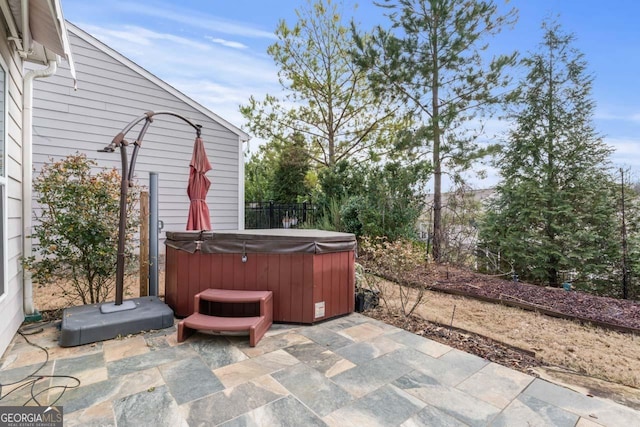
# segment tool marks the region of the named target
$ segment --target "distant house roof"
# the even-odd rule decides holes
[[[153,74],[100,41],[75,25],[67,21],[67,27],[70,33],[75,35],[121,63],[165,90],[210,118],[239,137],[243,141],[249,140],[250,136],[242,130],[211,111]]]
[[[495,195],[496,191],[494,187],[490,188],[480,189],[465,188],[463,192],[443,192],[441,196],[441,202],[443,207],[446,207],[450,198],[463,196],[466,200],[483,201]],[[433,204],[434,198],[433,194],[429,193],[426,197],[426,201],[428,205]]]

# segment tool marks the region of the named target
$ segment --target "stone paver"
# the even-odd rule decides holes
[[[117,426],[145,426],[188,427],[187,423],[180,413],[178,406],[166,386],[161,386],[152,389],[133,394],[113,402],[114,412]]]
[[[21,406],[27,404],[34,405],[33,396],[36,395],[39,402],[46,401],[47,395],[40,395],[51,385],[51,380],[45,377],[41,380],[35,380],[41,375],[47,376],[53,374],[54,361],[48,361],[45,365],[44,361],[31,365],[16,367],[0,371],[0,384],[2,384],[1,393],[2,398],[1,405]],[[70,385],[75,385],[75,382],[70,382]],[[32,385],[33,387],[33,395],[32,394]]]
[[[565,388],[536,378],[532,383],[523,393],[523,395],[534,397],[542,401],[562,408],[586,419],[592,419],[603,425],[612,426],[630,426],[639,425],[638,420],[640,420],[640,412],[634,410],[610,401],[594,397],[590,397]]]
[[[173,362],[163,365],[159,368],[165,382],[168,386],[172,396],[179,405],[188,402],[201,398],[219,391],[224,390],[224,386],[220,381],[200,358],[195,357]]]
[[[150,368],[159,366],[163,364],[186,358],[196,356],[195,351],[185,345],[179,347],[165,348],[142,354],[109,362],[107,364],[108,373],[111,378],[132,373]]]
[[[522,395],[515,400],[503,411],[499,415],[491,425],[497,427],[509,427],[515,425],[549,426],[562,427],[574,427],[579,418],[576,414],[574,414],[530,396]]]
[[[369,323],[363,323],[358,325],[346,328],[340,331],[339,333],[344,336],[355,342],[370,341],[382,335],[386,332],[385,329],[373,324]]]
[[[63,394],[58,403],[64,407],[65,413],[69,413],[79,410],[88,408],[94,405],[123,398],[129,395],[164,385],[160,372],[157,369],[153,368],[118,377],[68,390]]]
[[[150,352],[150,348],[147,344],[147,342],[143,336],[136,336],[120,340],[112,340],[103,343],[103,352],[105,361],[110,362],[128,357],[129,357]]]
[[[233,387],[240,384],[295,364],[300,362],[295,358],[283,350],[278,350],[260,356],[214,370],[214,373],[227,388]]]
[[[69,348],[57,347],[58,332],[54,325],[44,325],[39,333],[29,336],[30,341],[47,348],[50,358],[46,364],[45,352],[29,344],[17,335],[0,362],[1,405],[35,404],[31,395],[31,381],[39,404],[47,405],[55,401],[64,407],[66,426],[209,425],[238,426],[400,426],[404,427],[517,426],[521,425],[593,427],[638,425],[640,412],[608,400],[588,396],[507,368],[358,314],[354,314],[310,326],[275,324],[256,347],[249,347],[247,337],[198,333],[182,343],[177,343],[175,327],[110,341]],[[29,378],[41,365],[38,375]]]
[[[324,376],[319,372],[303,364],[297,364],[297,365],[287,368],[271,375],[299,400],[321,417],[330,413],[350,402],[353,398],[349,393]]]
[[[393,352],[362,364],[355,367],[333,377],[332,380],[352,395],[359,398],[375,390],[407,373],[412,371],[412,368],[402,363],[398,362],[397,352]]]
[[[426,354],[432,357],[437,358],[449,352],[452,348],[446,345],[430,340],[424,338],[412,333],[399,329],[387,335],[388,338]]]
[[[245,427],[249,426],[254,427],[291,426],[318,427],[327,425],[321,420],[306,407],[292,396],[287,396],[255,409],[221,425],[223,427]]]
[[[217,337],[200,334],[196,334],[188,341],[188,345],[193,348],[208,366],[212,370],[233,364],[248,359],[248,356],[235,346],[230,343],[228,339],[222,336]]]
[[[404,347],[403,345],[385,336],[378,336],[369,341],[362,341],[337,349],[336,353],[356,364],[360,364]]]
[[[490,363],[461,383],[457,385],[458,389],[478,398],[499,408],[505,408],[533,381],[533,377],[518,371],[513,370],[498,364]]]
[[[115,426],[115,418],[113,410],[113,406],[111,401],[106,401],[99,404],[94,405],[84,409],[73,412],[69,414],[65,413],[64,416],[64,425],[67,427],[108,427]]]
[[[453,387],[439,383],[436,379],[417,371],[411,373],[401,377],[392,383],[394,385],[424,402],[471,426],[486,426],[500,413],[500,409]]]
[[[332,330],[328,329],[321,325],[317,325],[302,329],[301,329],[300,333],[311,340],[329,349],[334,350],[351,344],[355,341]]]
[[[446,413],[434,407],[428,405],[408,420],[401,424],[401,427],[468,427],[469,425]]]
[[[410,418],[426,405],[425,403],[415,398],[394,386],[387,384],[353,403],[341,408],[324,418],[325,422],[331,426],[339,427],[344,426],[380,426],[395,425]]]
[[[248,412],[252,411],[287,395],[286,391],[278,389],[259,381],[251,381],[184,405],[181,408],[182,415],[190,425],[217,425],[231,420]]]

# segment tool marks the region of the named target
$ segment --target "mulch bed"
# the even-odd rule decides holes
[[[539,311],[546,314],[584,321],[589,321],[601,326],[632,332],[640,332],[640,305],[639,301],[624,300],[593,295],[579,291],[566,291],[560,288],[551,288],[514,281],[444,266],[421,268],[408,272],[403,272],[403,276],[410,285],[424,287],[428,289],[457,294],[494,302],[503,303]],[[394,280],[394,274],[378,272],[390,280]]]
[[[524,283],[483,276],[472,272],[456,271],[449,273],[449,280],[439,280],[434,283],[434,288],[444,290],[460,290],[469,295],[508,301],[521,302],[544,309],[588,320],[636,329],[640,329],[640,304],[636,301],[618,299],[593,295],[579,291],[566,291],[562,289],[545,287]]]

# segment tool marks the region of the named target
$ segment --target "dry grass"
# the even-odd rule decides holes
[[[64,284],[47,285],[43,286],[34,283],[34,302],[35,306],[39,311],[48,310],[54,310],[82,304],[80,300],[64,296],[62,289]],[[139,286],[139,279],[137,275],[125,276],[124,291],[124,299],[140,297]],[[159,290],[159,295],[164,297],[164,270],[160,269],[158,284]],[[115,298],[115,290],[113,290],[107,300],[112,302]]]
[[[538,358],[549,364],[564,367],[579,373],[636,388],[640,387],[640,338],[632,334],[625,334],[561,319],[552,318],[530,311],[430,291],[426,291],[424,302],[416,309],[415,313],[425,319],[447,325],[451,324],[454,309],[453,326],[477,333],[513,346],[534,351]],[[397,285],[382,281],[379,285],[387,303],[394,308],[399,305],[399,293]]]

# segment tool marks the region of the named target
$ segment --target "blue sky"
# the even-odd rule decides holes
[[[175,1],[153,0],[102,0],[98,2],[82,0],[62,0],[64,17],[240,128],[245,124],[237,106],[246,103],[251,94],[260,99],[267,93],[278,95],[280,88],[277,79],[277,70],[265,49],[276,40],[273,33],[280,19],[295,23],[295,9],[305,6],[306,0],[187,0]],[[514,29],[506,31],[494,42],[494,49],[506,51],[517,50],[522,53],[536,49],[541,37],[540,25],[544,18],[557,15],[565,31],[574,33],[577,38],[576,45],[585,55],[591,72],[595,77],[593,97],[597,104],[595,120],[596,128],[616,150],[613,159],[616,165],[629,166],[640,176],[640,93],[638,89],[640,77],[640,28],[637,24],[640,2],[633,0],[617,0],[606,4],[600,0],[511,0],[510,5],[519,9],[519,20]],[[378,24],[387,25],[386,19],[372,1],[356,1],[344,0],[344,17],[353,17],[364,31]],[[494,179],[478,186],[492,185]],[[501,128],[500,123],[494,123],[495,131]],[[253,150],[260,140],[250,143]]]

